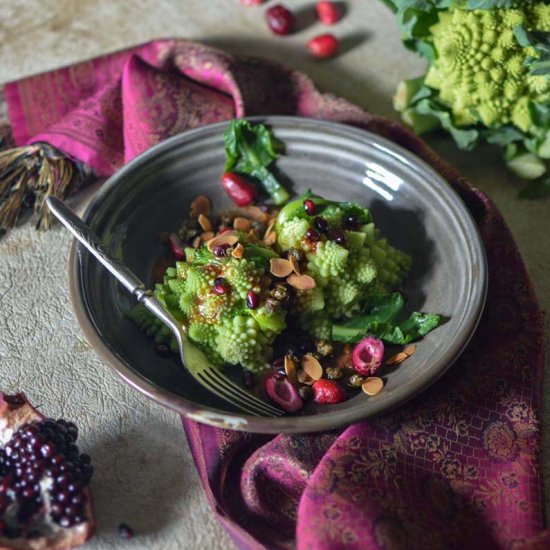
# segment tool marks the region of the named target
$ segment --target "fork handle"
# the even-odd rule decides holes
[[[47,196],[46,201],[49,208],[56,217],[71,231],[78,241],[82,243],[100,262],[103,266],[111,272],[130,292],[139,298],[139,295],[145,292],[145,284],[126,266],[121,261],[116,258],[104,247],[95,233],[68,207],[59,199],[53,196]]]

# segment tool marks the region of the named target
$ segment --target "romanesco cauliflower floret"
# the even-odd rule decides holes
[[[231,258],[225,266],[224,272],[224,276],[241,298],[246,299],[247,291],[252,290],[255,292],[260,292],[260,277],[264,274],[264,270],[257,267],[252,261],[245,259],[239,260]]]
[[[278,232],[278,243],[284,250],[288,250],[290,248],[301,248],[302,241],[309,227],[309,224],[307,220],[299,218],[294,218],[284,223]]]
[[[266,359],[262,354],[264,347],[268,340],[253,317],[236,315],[233,319],[228,321],[218,328],[218,334],[216,340],[216,348],[224,362],[231,364],[240,364],[245,368],[251,370],[259,370],[265,366]]]
[[[346,270],[349,250],[337,244],[334,241],[318,242],[315,253],[308,253],[307,257],[309,261],[308,268],[315,273],[317,273],[323,277],[327,277],[331,276],[335,277],[341,274]]]
[[[331,318],[339,318],[343,316],[349,316],[354,310],[354,305],[358,306],[357,300],[360,295],[360,289],[359,285],[348,277],[345,276],[338,279],[333,279],[327,290],[326,310]]]
[[[323,310],[325,306],[324,291],[318,286],[310,290],[298,290],[295,295],[295,300],[294,305],[295,311],[299,312],[299,314],[305,314],[312,313]]]

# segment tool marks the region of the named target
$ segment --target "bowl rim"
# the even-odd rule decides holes
[[[463,223],[468,225],[474,240],[469,243],[480,268],[476,275],[477,284],[472,290],[470,316],[463,321],[462,330],[453,347],[447,351],[448,360],[437,369],[432,369],[418,379],[411,390],[404,393],[398,389],[386,400],[382,400],[374,404],[370,411],[363,412],[360,406],[317,415],[270,417],[262,417],[230,412],[195,403],[153,383],[117,357],[102,338],[88,312],[80,283],[80,256],[89,254],[75,239],[72,243],[68,263],[69,293],[75,315],[88,342],[101,359],[127,383],[147,397],[189,419],[217,427],[260,433],[302,433],[329,430],[344,426],[396,408],[420,394],[444,374],[460,356],[473,336],[481,317],[487,296],[488,272],[486,252],[477,227],[471,215],[459,195],[439,173],[427,163],[403,147],[372,132],[342,123],[292,116],[256,116],[246,118],[252,121],[260,121],[270,125],[276,129],[278,124],[300,124],[321,132],[327,129],[346,133],[352,137],[365,140],[392,152],[394,156],[416,166],[418,170],[427,172],[441,184],[442,189],[438,190],[460,214]],[[125,177],[157,154],[201,133],[226,127],[228,120],[186,131],[171,137],[153,146],[126,164],[102,184],[84,211],[82,219],[89,224],[106,195]]]

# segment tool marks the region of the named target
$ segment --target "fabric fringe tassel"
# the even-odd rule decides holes
[[[81,185],[83,178],[83,171],[80,165],[64,156],[60,151],[45,143],[37,143],[32,145],[0,151],[0,232],[10,230],[16,223],[23,209],[34,207],[34,212],[37,218],[36,228],[40,230],[48,230],[52,222],[52,216],[45,204],[46,197],[50,195],[63,199],[77,186]]]

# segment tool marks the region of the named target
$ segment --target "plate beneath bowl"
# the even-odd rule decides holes
[[[331,199],[356,201],[370,207],[376,224],[391,243],[413,256],[413,268],[404,288],[410,307],[444,315],[449,320],[421,340],[414,355],[399,367],[381,373],[386,382],[383,391],[373,398],[362,393],[341,404],[316,408],[299,415],[276,418],[251,417],[237,412],[198,385],[175,358],[159,358],[152,343],[124,314],[133,306],[133,299],[85,249],[74,242],[69,263],[71,301],[86,337],[99,355],[131,386],[153,399],[194,420],[228,428],[267,433],[306,432],[333,429],[397,407],[425,389],[450,367],[469,341],[482,313],[487,287],[487,269],[484,249],[473,220],[458,196],[431,167],[406,150],[374,134],[344,125],[294,117],[256,118],[270,125],[287,149],[276,165],[296,195],[310,189]],[[150,286],[153,263],[164,254],[158,239],[159,232],[176,230],[187,215],[190,203],[198,193],[212,197],[215,209],[231,206],[219,182],[224,163],[223,134],[226,122],[182,133],[152,148],[121,169],[102,186],[82,217],[113,252]]]

